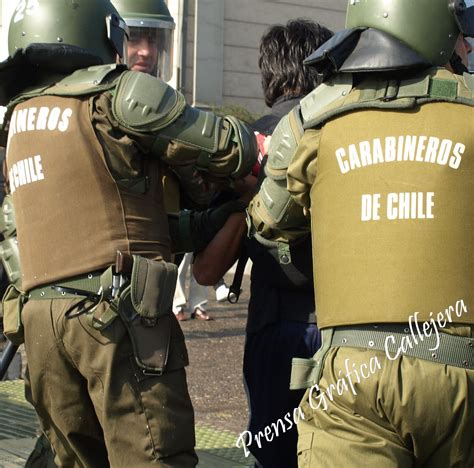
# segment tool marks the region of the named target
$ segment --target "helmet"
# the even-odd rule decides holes
[[[55,0],[27,1],[22,0],[18,4],[11,19],[8,37],[8,49],[11,57],[17,49],[23,49],[32,43],[55,44],[66,44],[82,48],[102,59],[103,63],[115,63],[117,54],[124,59],[126,59],[127,32],[125,22],[121,19],[116,10],[109,0]]]
[[[366,27],[378,29],[391,35],[407,45],[434,65],[444,65],[449,61],[453,53],[457,39],[460,33],[469,36],[474,36],[474,5],[468,8],[464,0],[349,0],[346,22],[346,28]]]
[[[131,69],[151,74],[167,81],[171,78],[172,72],[173,50],[173,33],[175,24],[164,0],[112,0],[115,6],[125,21],[130,31],[128,64]]]

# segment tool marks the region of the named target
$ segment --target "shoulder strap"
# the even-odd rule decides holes
[[[229,288],[228,301],[233,304],[237,303],[239,299],[241,291],[242,280],[249,257],[248,249],[245,242],[243,242],[234,275],[232,283]]]

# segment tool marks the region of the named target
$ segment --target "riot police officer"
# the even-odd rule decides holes
[[[113,3],[119,13],[126,23],[129,29],[128,52],[128,67],[132,70],[139,71],[153,75],[167,82],[172,77],[173,54],[173,34],[175,27],[174,21],[164,0],[114,0]]]
[[[184,373],[187,357],[182,331],[170,310],[177,270],[170,260],[170,237],[164,204],[161,177],[163,165],[193,165],[197,171],[225,180],[239,177],[249,171],[255,160],[255,143],[252,133],[236,119],[195,110],[186,105],[184,97],[161,80],[116,64],[117,57],[126,62],[128,30],[109,0],[78,0],[74,2],[48,0],[41,2],[20,2],[12,17],[9,33],[9,57],[0,67],[0,102],[9,106],[2,135],[7,142],[9,184],[15,208],[22,277],[22,292],[11,286],[5,298],[5,317],[9,315],[9,336],[18,343],[24,337],[29,366],[26,393],[38,413],[43,431],[55,449],[57,465],[78,466],[143,465],[156,461],[162,466],[196,466],[193,413]],[[189,235],[195,219],[188,216],[179,223]]]
[[[322,329],[322,347],[311,360],[293,360],[292,388],[308,388],[301,405],[305,418],[299,422],[298,466],[470,466],[474,463],[473,425],[474,367],[473,328],[474,320],[472,226],[474,220],[473,187],[474,136],[472,130],[474,98],[472,76],[464,73],[468,48],[463,37],[474,35],[474,6],[468,8],[463,0],[431,0],[387,2],[382,0],[348,1],[347,28],[335,36],[307,59],[325,78],[325,82],[301,101],[301,106],[282,120],[273,135],[266,172],[277,181],[287,165],[287,189],[311,217],[314,271],[318,326]],[[291,205],[288,192],[262,194],[260,208],[267,216],[267,224],[276,228],[282,223],[294,236],[299,220],[290,220],[284,210]]]

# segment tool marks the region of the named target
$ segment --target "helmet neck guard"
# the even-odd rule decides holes
[[[416,70],[432,66],[427,60],[405,44],[385,32],[370,28],[354,28],[337,33],[304,61],[305,65],[317,67],[321,74],[325,77],[337,72],[347,73],[370,72],[382,72],[404,70]]]
[[[13,55],[0,64],[0,105],[6,105],[12,98],[31,86],[46,85],[45,78],[49,76],[51,84],[56,81],[59,75],[68,75],[79,69],[102,64],[102,59],[79,47],[66,44],[31,44],[25,48],[16,50]]]

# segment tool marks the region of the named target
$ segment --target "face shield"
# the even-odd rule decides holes
[[[128,56],[128,41],[129,31],[127,26],[123,19],[115,14],[111,14],[106,17],[107,36],[119,58],[119,62],[127,64]]]
[[[173,37],[174,23],[168,21],[149,19],[126,19],[129,30],[128,53],[128,65],[131,70],[143,72],[157,77],[166,82],[170,80],[172,75],[173,57]]]

